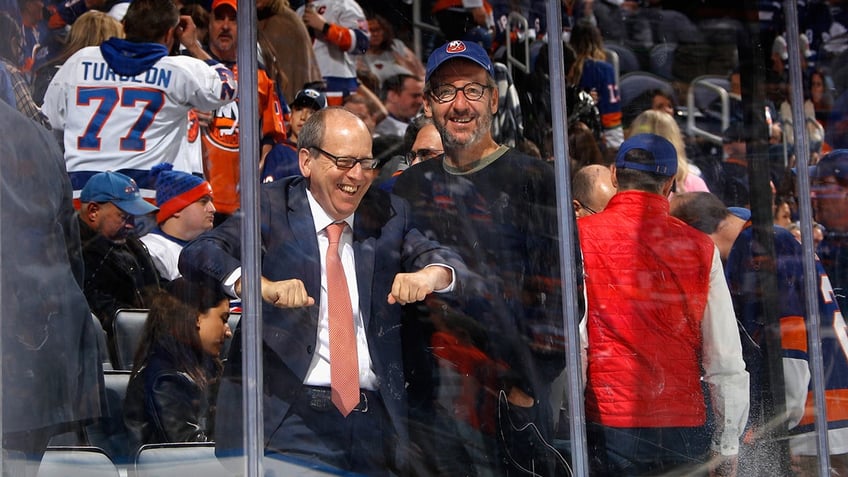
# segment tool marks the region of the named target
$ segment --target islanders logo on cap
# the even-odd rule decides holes
[[[457,40],[452,41],[447,45],[446,50],[447,53],[460,53],[466,50],[466,47],[463,41]]]

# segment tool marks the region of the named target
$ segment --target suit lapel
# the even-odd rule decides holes
[[[302,251],[305,257],[312,257],[315,265],[306,267],[304,281],[307,291],[316,301],[317,305],[320,298],[321,282],[320,255],[314,222],[306,195],[306,180],[295,182],[289,189],[288,212],[288,218],[292,233],[298,243],[298,249]],[[317,325],[317,306],[315,306],[313,314]]]
[[[360,312],[366,331],[369,325],[372,299],[385,299],[385,297],[372,297],[373,286],[372,288],[376,256],[376,235],[373,229],[368,226],[371,221],[363,219],[362,214],[367,213],[367,209],[360,207],[354,217],[353,242],[359,300]]]

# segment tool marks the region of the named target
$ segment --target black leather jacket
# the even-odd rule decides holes
[[[150,356],[146,365],[130,380],[124,404],[124,419],[129,437],[130,450],[135,452],[142,444],[172,442],[205,442],[213,440],[213,434],[216,385],[204,389],[187,373],[175,367],[173,357],[161,347],[157,347]],[[215,365],[210,361],[207,366],[209,379],[213,381]]]

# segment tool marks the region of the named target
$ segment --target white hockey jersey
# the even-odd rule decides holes
[[[137,44],[112,38],[100,46],[84,48],[69,58],[56,74],[47,90],[42,109],[55,129],[62,130],[66,163],[76,198],[90,176],[108,170],[119,171],[135,179],[144,197],[151,199],[155,196],[154,186],[148,172],[154,165],[164,162],[173,163],[176,169],[197,173],[194,158],[180,158],[181,148],[188,149],[189,111],[193,108],[209,111],[235,100],[237,93],[237,84],[231,71],[219,63],[210,64],[189,56],[164,56],[156,44]],[[129,50],[139,58],[114,54]],[[106,44],[112,44],[111,52],[103,49]]]

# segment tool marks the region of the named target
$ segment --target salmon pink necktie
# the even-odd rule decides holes
[[[332,401],[343,415],[347,416],[360,402],[358,360],[352,308],[349,291],[339,251],[339,242],[346,223],[331,223],[326,229],[329,242],[326,257],[329,335]]]

